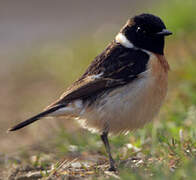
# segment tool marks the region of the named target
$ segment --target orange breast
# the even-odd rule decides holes
[[[150,67],[152,74],[152,75],[155,79],[156,84],[155,84],[159,90],[159,92],[164,94],[167,93],[162,91],[167,91],[168,81],[168,72],[170,68],[168,63],[166,59],[163,55],[155,54],[154,55],[150,60],[148,66],[149,69]]]

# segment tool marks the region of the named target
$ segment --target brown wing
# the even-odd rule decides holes
[[[66,104],[73,100],[78,99],[84,99],[97,93],[115,87],[122,85],[125,83],[121,80],[112,79],[106,78],[93,78],[89,76],[89,77],[80,80],[75,82],[71,87],[67,89],[67,90],[60,98],[60,99],[55,102],[48,107],[47,108],[47,109],[57,105],[63,104],[67,105]]]
[[[73,84],[61,97],[61,98],[47,108],[50,108],[56,105],[64,104],[65,105],[71,101],[77,99],[84,99],[91,96],[96,96],[96,94],[105,90],[119,86],[124,84],[129,83],[138,77],[138,75],[146,70],[148,61],[149,59],[149,55],[142,51],[123,47],[119,44],[112,42],[101,54],[97,56],[80,79]]]

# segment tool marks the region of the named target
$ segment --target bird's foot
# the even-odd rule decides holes
[[[114,171],[118,170],[113,166],[110,166],[112,167],[109,167],[108,171],[116,172]]]

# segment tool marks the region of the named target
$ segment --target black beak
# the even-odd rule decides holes
[[[172,32],[168,31],[170,30],[164,29],[160,32],[156,33],[156,35],[167,36],[172,34]]]

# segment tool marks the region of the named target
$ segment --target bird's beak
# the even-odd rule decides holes
[[[172,34],[172,32],[166,29],[164,29],[160,32],[156,33],[156,35],[167,36]]]

